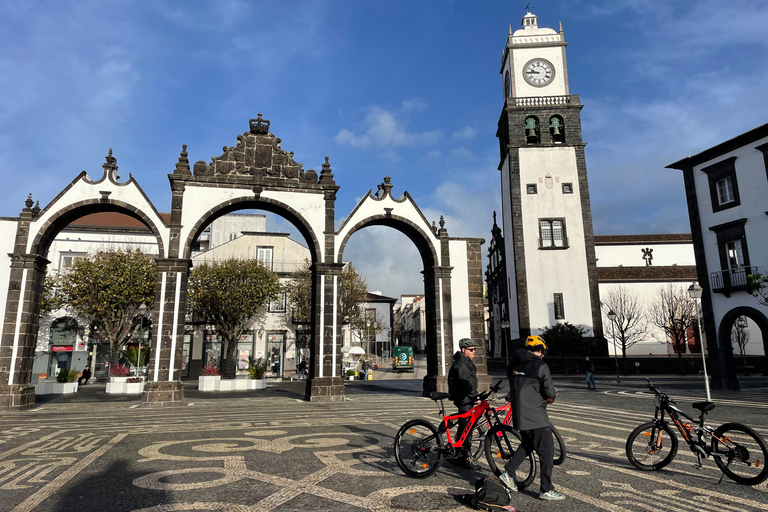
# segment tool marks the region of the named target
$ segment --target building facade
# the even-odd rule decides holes
[[[761,347],[763,356],[768,353],[768,320],[765,309],[754,298],[748,275],[764,273],[768,268],[768,221],[765,196],[768,191],[768,123],[722,143],[671,164],[667,168],[682,170],[683,174],[699,283],[703,290],[702,299],[703,322],[712,369],[714,387],[737,388],[736,367],[731,340],[733,329],[746,324],[752,335],[751,350],[757,352]],[[760,361],[763,370],[768,370],[764,356]]]

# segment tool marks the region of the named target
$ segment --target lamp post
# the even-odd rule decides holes
[[[614,348],[614,356],[615,366],[617,378],[617,382],[620,383],[620,377],[618,361],[617,356],[617,348],[615,334],[615,325],[616,313],[611,309],[607,314],[607,316],[611,322],[612,326],[612,337]]]
[[[699,314],[699,301],[702,296],[702,288],[696,283],[692,283],[688,290],[689,295],[694,301],[696,309],[697,323],[697,328],[699,336],[699,340],[702,357],[703,370],[704,371],[706,398],[707,402],[711,402],[709,380],[707,372],[706,362],[705,349],[701,334],[701,324]]]

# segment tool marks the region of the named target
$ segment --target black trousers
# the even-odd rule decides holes
[[[469,421],[469,418],[465,418],[458,420],[458,425],[456,437],[456,440],[460,439],[462,434],[468,425]],[[458,414],[466,413],[471,410],[474,406],[474,404],[465,404],[461,405],[457,405],[458,410]],[[472,456],[471,455],[471,437],[467,437],[463,445],[463,447],[466,451],[468,457]]]
[[[533,450],[537,453],[540,463],[541,468],[540,487],[540,492],[544,493],[554,489],[551,479],[552,475],[554,454],[554,448],[553,435],[549,426],[520,432],[522,439],[522,444],[505,466],[505,470],[513,476],[521,464]]]

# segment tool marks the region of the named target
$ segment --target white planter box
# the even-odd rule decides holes
[[[125,381],[130,377],[116,377],[112,376],[107,384],[106,389],[106,394],[142,394],[145,383],[144,381],[140,382],[133,382],[129,383]]]
[[[37,395],[58,394],[69,394],[77,392],[78,388],[78,382],[64,383],[60,383],[53,381],[43,380],[45,381],[39,381],[35,386],[35,392]]]
[[[266,389],[266,379],[253,379],[247,378],[225,379],[221,379],[221,376],[200,376],[198,390],[201,391],[236,391],[262,389]]]
[[[198,391],[218,391],[218,384],[221,380],[221,376],[217,375],[213,376],[199,376],[199,380]]]

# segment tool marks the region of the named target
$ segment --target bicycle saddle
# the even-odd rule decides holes
[[[716,404],[712,402],[708,402],[704,401],[706,402],[698,402],[692,403],[692,407],[704,413],[708,412],[714,409]]]
[[[430,398],[434,401],[445,399],[449,398],[450,395],[447,393],[434,391],[430,393]]]

